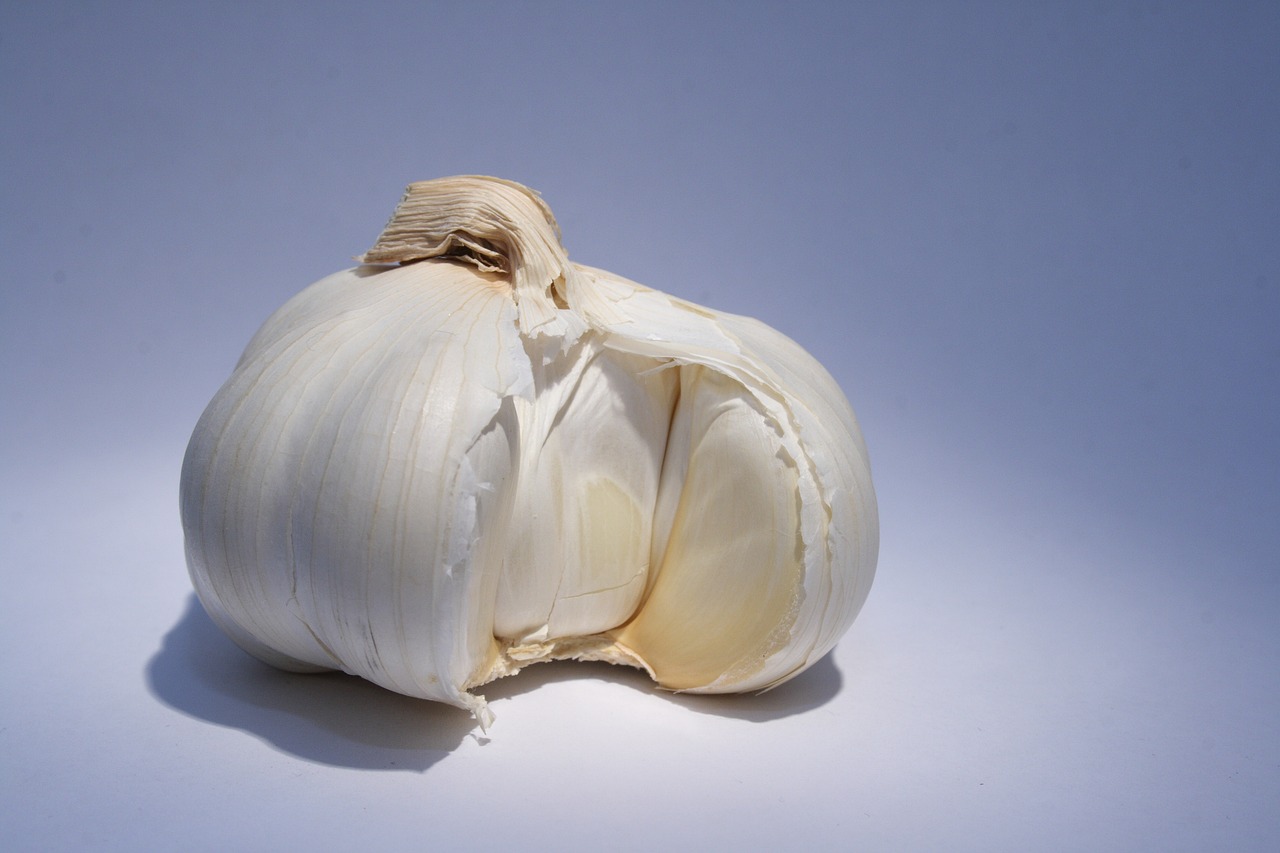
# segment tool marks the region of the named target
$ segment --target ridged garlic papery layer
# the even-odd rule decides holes
[[[494,179],[460,178],[415,185],[388,231],[395,239],[366,255],[404,265],[366,265],[330,276],[301,292],[266,321],[196,427],[183,468],[182,507],[189,566],[198,595],[217,624],[250,653],[293,670],[340,669],[402,693],[452,703],[490,720],[484,701],[472,689],[538,660],[597,659],[643,667],[665,688],[701,692],[763,690],[794,676],[824,655],[847,629],[868,594],[876,561],[878,522],[866,453],[854,416],[834,380],[798,345],[761,323],[699,307],[596,269],[571,264],[563,254],[550,213],[530,190]]]

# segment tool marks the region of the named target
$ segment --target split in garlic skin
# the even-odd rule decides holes
[[[866,452],[853,414],[833,378],[794,342],[759,322],[706,309],[567,259],[550,212],[535,193],[517,184],[479,176],[414,183],[362,266],[333,275],[305,289],[267,320],[195,428],[183,467],[181,504],[190,572],[198,594],[214,621],[247,651],[285,670],[345,670],[398,692],[466,707],[486,727],[493,718],[475,688],[535,662],[566,657],[642,666],[663,688],[702,693],[762,691],[798,674],[830,650],[855,617],[870,590],[878,549],[878,519]]]

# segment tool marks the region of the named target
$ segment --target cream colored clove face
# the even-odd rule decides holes
[[[698,693],[763,690],[798,674],[829,651],[857,614],[870,588],[878,552],[878,519],[866,453],[853,413],[828,373],[795,343],[757,321],[711,311],[567,259],[548,207],[527,187],[493,178],[461,177],[413,184],[363,266],[335,274],[304,290],[268,319],[196,426],[183,466],[181,504],[191,578],[210,616],[244,649],[274,665],[295,670],[341,669],[405,694],[458,704],[487,726],[492,717],[475,688],[536,661],[566,658],[603,660],[643,667],[664,687]]]

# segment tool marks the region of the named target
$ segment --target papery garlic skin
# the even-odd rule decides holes
[[[755,320],[714,312],[567,259],[549,210],[531,190],[496,178],[462,177],[413,184],[367,263],[319,281],[288,302],[259,331],[195,428],[183,467],[181,504],[189,567],[197,593],[214,620],[247,651],[277,666],[296,670],[341,669],[396,691],[466,707],[485,725],[492,717],[474,688],[536,661],[570,657],[642,666],[664,687],[700,693],[762,690],[793,677],[827,653],[854,619],[869,591],[878,552],[878,520],[866,451],[853,413],[831,376],[793,341]]]

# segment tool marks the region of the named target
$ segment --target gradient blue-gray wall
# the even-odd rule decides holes
[[[1152,738],[1197,746],[1187,766],[1227,774],[1195,732],[1222,725],[1277,743],[1277,722],[1247,709],[1275,706],[1280,527],[1280,10],[1275,3],[4,3],[0,10],[0,245],[6,266],[0,313],[0,475],[15,507],[31,479],[107,455],[177,463],[191,426],[259,323],[287,297],[369,247],[406,182],[456,173],[498,174],[538,188],[557,215],[570,256],[716,308],[757,316],[785,331],[826,363],[859,412],[871,452],[885,525],[881,572],[863,618],[880,619],[882,647],[913,637],[923,656],[954,654],[973,622],[1008,619],[1007,645],[990,636],[970,649],[1032,679],[1104,677],[1159,697]],[[1126,791],[1160,778],[1190,799],[1213,797],[1169,761],[1125,766]],[[1105,769],[1120,736],[1111,729],[1075,757]],[[1273,759],[1250,768],[1254,793],[1280,790]],[[1241,817],[1258,839],[1278,832],[1246,796]]]

